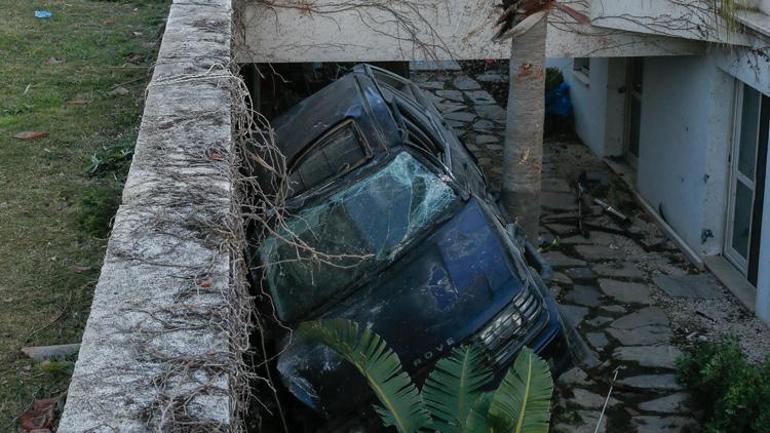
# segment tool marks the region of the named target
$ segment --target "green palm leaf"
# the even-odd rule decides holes
[[[492,373],[486,368],[482,367],[482,355],[478,348],[471,346],[455,348],[450,356],[439,360],[427,380],[422,390],[422,395],[426,406],[433,418],[434,428],[443,433],[456,433],[465,431],[465,423],[471,408],[478,398],[481,388],[490,380]]]
[[[548,364],[530,350],[525,347],[520,353],[499,387],[495,393],[489,411],[490,421],[495,432],[516,433],[548,433],[550,414],[550,402],[553,390],[553,383]]]
[[[386,427],[395,426],[400,433],[416,433],[422,428],[430,425],[430,416],[417,389],[408,375],[404,372],[399,358],[387,345],[381,337],[369,329],[360,327],[356,322],[340,319],[327,320],[302,323],[298,330],[300,335],[327,346],[356,367],[365,378],[382,405],[376,408]]]
[[[493,392],[485,392],[477,397],[467,417],[462,433],[491,433],[491,428],[489,420],[489,409],[493,396]]]

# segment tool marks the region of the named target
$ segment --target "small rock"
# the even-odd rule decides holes
[[[622,303],[651,304],[650,289],[645,285],[641,284],[608,279],[600,279],[599,282],[601,288],[604,293]]]
[[[111,96],[124,96],[129,94],[129,90],[122,86],[118,86],[112,90],[107,93]]]
[[[643,375],[630,377],[622,379],[618,382],[621,386],[639,390],[656,390],[677,391],[682,389],[682,386],[678,383],[674,374],[660,374],[658,375]]]
[[[677,393],[656,399],[639,404],[639,409],[647,412],[670,413],[682,413],[687,411],[686,404],[689,399],[689,395],[685,393]]]
[[[463,75],[458,77],[454,80],[454,87],[460,90],[477,90],[481,88],[478,82],[468,77]],[[443,84],[442,87],[443,89]]]

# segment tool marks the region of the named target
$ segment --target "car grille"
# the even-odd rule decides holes
[[[496,316],[485,325],[476,337],[481,345],[485,350],[493,363],[500,366],[505,366],[521,347],[526,344],[543,329],[549,318],[548,311],[544,308],[542,300],[531,288],[528,283],[519,294]]]

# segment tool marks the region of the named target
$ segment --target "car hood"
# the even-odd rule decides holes
[[[345,318],[370,328],[380,335],[399,356],[408,372],[418,375],[453,346],[464,341],[498,313],[523,287],[509,258],[510,253],[501,233],[476,199],[471,198],[459,212],[411,249],[408,253],[345,300],[323,315],[322,319]],[[349,396],[366,392],[366,384],[354,369],[329,350],[317,344],[304,342],[295,338],[279,358],[278,367],[284,382],[293,394],[310,406],[327,413],[337,413],[343,408],[351,409]]]

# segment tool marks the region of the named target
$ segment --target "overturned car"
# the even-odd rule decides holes
[[[410,81],[369,65],[358,65],[353,72],[311,96],[273,122],[276,141],[287,159],[291,193],[287,205],[291,215],[278,232],[267,238],[253,255],[259,262],[255,276],[270,295],[278,318],[290,328],[303,321],[327,318],[345,318],[367,325],[383,337],[399,356],[412,377],[423,378],[434,362],[456,345],[474,343],[483,349],[496,372],[503,374],[524,344],[549,361],[556,372],[570,362],[562,322],[556,305],[542,279],[551,271],[536,251],[508,221],[487,191],[485,180],[473,157],[445,124],[432,102]],[[362,405],[350,404],[353,396],[362,404],[368,403],[366,382],[351,367],[326,348],[294,340],[279,352],[278,369],[289,392],[306,405],[326,415],[339,415]]]

